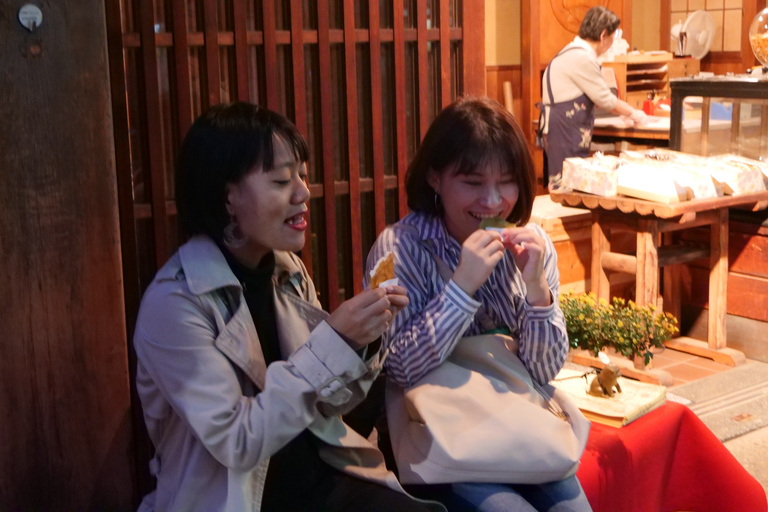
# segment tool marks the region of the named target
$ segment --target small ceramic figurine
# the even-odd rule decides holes
[[[590,395],[601,397],[613,397],[617,391],[622,392],[618,381],[618,377],[621,375],[619,367],[615,364],[611,363],[606,365],[600,372],[599,374],[592,379],[589,391]]]

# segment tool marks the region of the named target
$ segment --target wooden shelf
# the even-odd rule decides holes
[[[604,68],[611,68],[615,72],[619,97],[635,108],[642,108],[643,103],[649,95],[662,96],[669,96],[669,79],[698,74],[699,70],[699,61],[695,59],[675,59],[671,53],[665,52],[658,54],[646,54],[619,56],[613,61],[602,63]]]

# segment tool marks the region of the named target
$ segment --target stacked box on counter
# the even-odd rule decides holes
[[[563,164],[562,181],[564,187],[606,197],[617,195],[618,176],[617,169],[619,161],[616,157],[599,155],[588,158],[566,158]]]
[[[708,157],[694,155],[663,149],[657,149],[644,152],[637,152],[655,161],[674,163],[684,167],[687,171],[710,177],[714,183],[719,195],[738,195],[758,192],[766,190],[767,173],[765,180],[763,172],[768,173],[768,167],[761,162],[730,154]],[[695,194],[694,198],[705,197],[711,197],[708,195],[700,196]]]
[[[674,204],[687,199],[687,188],[676,180],[668,169],[626,161],[621,166],[618,172],[618,192],[623,195],[645,199],[651,201],[668,204]]]
[[[709,164],[717,167],[712,174],[715,179],[722,181],[725,185],[725,193],[731,195],[753,193],[763,191],[768,188],[768,164],[736,155],[730,154],[708,157]]]
[[[654,168],[663,170],[662,175],[655,175],[652,181],[644,185],[653,192],[660,183],[670,189],[669,181],[674,180],[680,202],[692,199],[713,198],[723,195],[722,187],[718,187],[710,174],[700,170],[700,164],[693,159],[688,159],[686,155],[660,150],[651,150],[644,152],[636,152],[632,151],[622,152],[621,157],[622,162],[632,163],[642,169]]]
[[[567,158],[563,166],[563,185],[571,189],[607,197],[619,194],[669,204],[692,199],[714,198],[725,194],[732,195],[747,194],[763,191],[768,188],[768,163],[730,154],[708,157],[697,156],[664,149],[655,149],[644,151],[622,151],[620,158],[598,154],[588,158]]]

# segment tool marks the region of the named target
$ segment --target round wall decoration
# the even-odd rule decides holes
[[[577,34],[581,23],[587,11],[591,8],[599,5],[605,7],[609,5],[609,0],[549,0],[555,16],[559,23],[567,30],[572,33]]]

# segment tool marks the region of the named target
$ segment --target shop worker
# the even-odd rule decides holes
[[[544,148],[547,156],[550,187],[559,185],[564,158],[589,156],[594,120],[594,105],[622,117],[630,124],[639,125],[645,123],[646,115],[642,110],[635,109],[613,94],[604,80],[598,58],[612,46],[620,21],[613,12],[601,6],[595,6],[587,12],[580,26],[578,36],[555,56],[545,70],[542,81],[542,94],[544,110],[540,119],[540,132],[544,137]]]
[[[342,421],[341,416],[363,400],[382,363],[375,343],[397,312],[409,304],[405,289],[397,286],[364,291],[343,303],[330,315],[321,310],[314,285],[301,261],[293,252],[303,249],[308,220],[307,144],[294,125],[281,115],[248,103],[215,106],[196,120],[181,146],[177,171],[177,202],[180,220],[190,237],[159,271],[145,293],[136,324],[134,343],[137,356],[137,386],[148,431],[157,452],[149,467],[157,480],[157,490],[145,497],[139,511],[210,512],[305,511],[427,511],[427,505],[404,494],[394,475],[386,470],[381,452]]]

